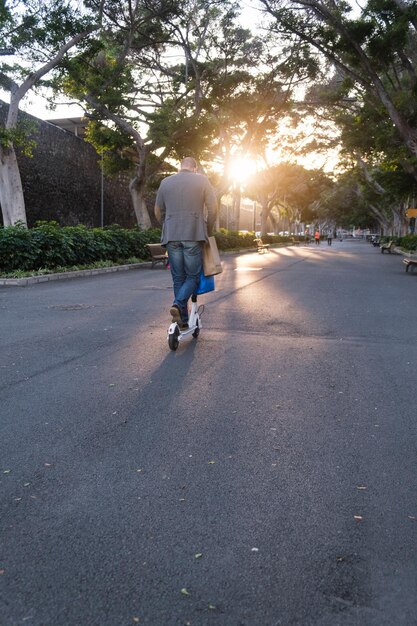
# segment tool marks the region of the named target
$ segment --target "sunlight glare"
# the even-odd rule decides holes
[[[255,174],[257,170],[257,164],[255,160],[250,158],[235,158],[231,163],[229,167],[229,176],[233,181],[237,183],[241,183],[245,182]]]

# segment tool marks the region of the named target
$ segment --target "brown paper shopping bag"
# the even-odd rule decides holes
[[[222,272],[222,267],[215,237],[211,236],[212,237],[208,237],[208,242],[205,242],[203,246],[203,270],[205,276],[209,276],[216,275]]]

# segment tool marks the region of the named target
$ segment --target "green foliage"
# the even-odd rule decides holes
[[[398,245],[405,250],[412,251],[417,251],[417,234],[409,234],[405,236],[398,239]]]
[[[21,225],[0,228],[0,273],[17,278],[28,274],[43,274],[96,267],[106,267],[110,265],[136,262],[150,259],[150,255],[146,247],[146,243],[160,243],[160,229],[154,229],[143,231],[136,229],[124,229],[116,225],[103,228],[88,228],[82,225],[74,227],[60,227],[58,223],[41,221],[33,228],[27,229]],[[254,233],[241,233],[220,229],[215,235],[219,250],[255,248]],[[270,235],[263,237],[264,242],[272,244],[287,243],[291,241],[290,237]]]
[[[231,231],[224,229],[220,229],[214,233],[219,251],[220,250],[240,249],[249,248],[257,247],[254,242],[255,236],[254,232],[244,233],[240,233],[237,231]],[[286,236],[270,235],[262,236],[263,242],[271,244],[286,243],[290,242],[291,238]]]
[[[103,169],[105,174],[109,176],[115,175],[122,171],[132,171],[137,157],[137,152],[134,148],[132,139],[125,134],[117,127],[109,127],[95,120],[90,120],[86,130],[85,140],[93,145],[98,154],[103,154]]]
[[[160,231],[156,229],[144,231],[137,229],[128,230],[115,226],[103,228],[88,228],[84,226],[68,227],[61,227],[55,222],[39,222],[35,227],[29,230],[21,226],[10,226],[0,229],[0,271],[5,272],[16,270],[26,271],[78,265],[86,265],[100,261],[108,261],[119,262],[133,257],[144,259],[149,256],[145,247],[146,243],[157,243],[160,238]]]
[[[30,138],[30,134],[35,132],[37,127],[37,123],[23,117],[14,128],[7,129],[0,124],[0,144],[3,148],[7,148],[13,145],[19,149],[21,153],[28,157],[33,157],[33,151],[37,142]]]

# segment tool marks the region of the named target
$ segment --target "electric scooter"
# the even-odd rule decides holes
[[[191,310],[189,315],[188,328],[181,330],[177,322],[172,322],[168,329],[168,340],[169,348],[174,351],[177,350],[179,343],[182,339],[191,335],[196,339],[199,335],[201,327],[202,329],[201,318],[204,311],[204,305],[197,305],[197,294],[192,294],[191,299],[192,303]]]

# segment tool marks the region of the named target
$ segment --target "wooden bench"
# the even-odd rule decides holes
[[[294,245],[300,245],[300,241],[295,239],[295,237],[291,237],[290,240],[293,246]]]
[[[166,268],[168,264],[168,255],[166,249],[160,244],[146,244],[151,256],[152,266],[152,270],[157,263],[163,263],[164,267]]]
[[[265,253],[269,251],[270,244],[264,244],[261,238],[257,238],[253,240],[256,244],[258,253]]]
[[[415,259],[405,258],[404,257],[403,262],[405,265],[406,272],[408,272],[411,267],[411,269],[412,273],[415,267],[417,267],[417,258]]]
[[[391,254],[394,243],[393,241],[389,241],[389,242],[382,244],[381,243],[380,250],[381,248],[381,253],[383,253],[386,251],[387,251]]]

